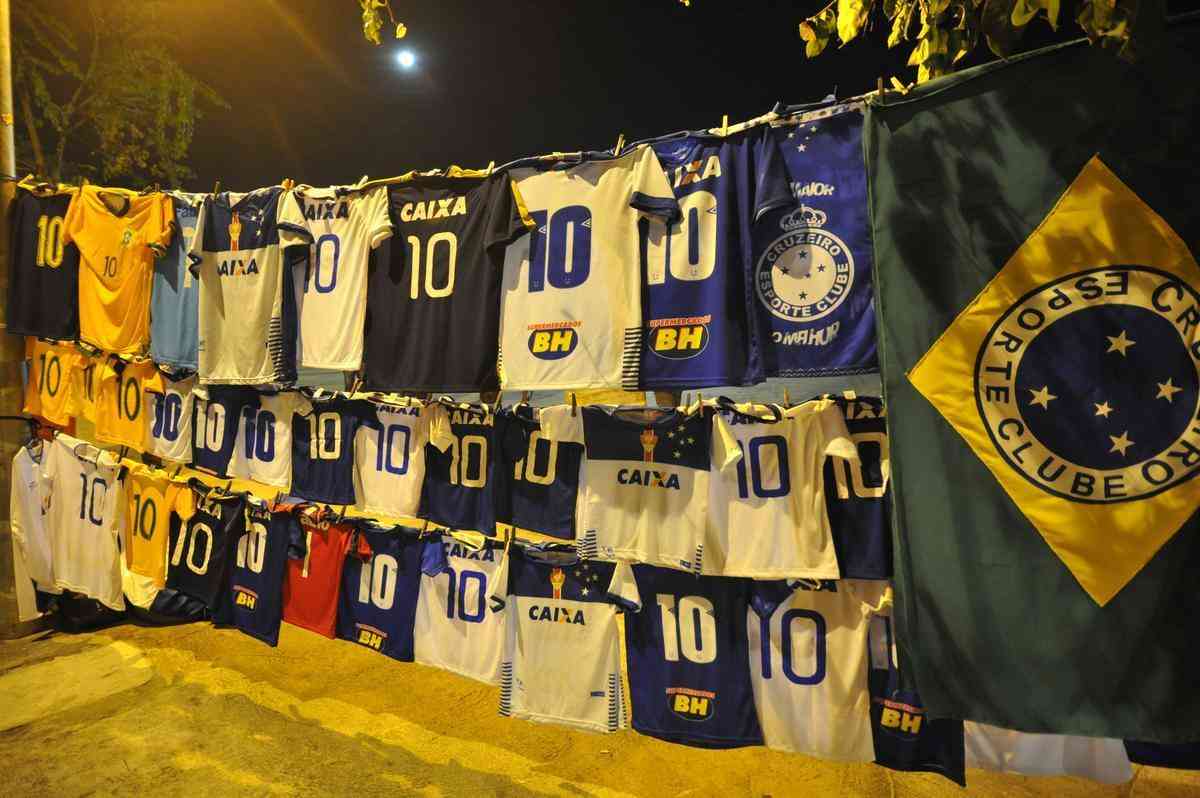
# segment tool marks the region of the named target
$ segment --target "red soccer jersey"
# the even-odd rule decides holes
[[[352,537],[352,527],[346,524],[332,524],[328,521],[312,518],[310,513],[300,512],[298,518],[305,533],[306,553],[303,559],[289,559],[288,568],[283,590],[283,620],[332,639],[335,635],[340,582],[343,565]]]

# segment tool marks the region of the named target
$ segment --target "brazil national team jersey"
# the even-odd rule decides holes
[[[166,585],[168,550],[173,517],[186,524],[195,511],[194,492],[184,479],[172,479],[168,471],[125,460],[126,473],[123,479],[125,520],[123,527],[122,546],[124,557],[123,581],[126,597],[137,606],[149,608],[158,590]]]
[[[397,403],[372,402],[357,433],[354,441],[357,506],[364,511],[392,518],[415,518],[418,514],[422,487],[425,476],[425,447],[430,435],[431,418],[440,411],[437,406],[423,406],[419,401],[402,400]]]
[[[201,383],[265,384],[290,382],[295,379],[295,300],[277,223],[278,206],[285,196],[282,188],[269,187],[246,194],[224,193],[205,197],[197,221],[197,231],[190,248],[193,274],[199,278],[199,375]]]
[[[584,449],[580,443],[552,440],[543,435],[536,409],[521,404],[511,410],[501,410],[497,416],[497,423],[507,428],[504,438],[508,443],[504,450],[510,475],[508,504],[510,512],[507,522],[520,529],[566,540],[574,540],[576,504],[580,470]]]
[[[191,376],[176,381],[164,374],[162,378],[163,386],[160,392],[151,391],[145,398],[147,453],[172,461],[187,463],[191,461],[192,450],[195,377]]]
[[[280,242],[284,245],[305,244],[310,249],[302,277],[295,280],[301,286],[299,308],[299,365],[309,368],[349,371],[359,370],[362,361],[364,316],[366,304],[368,259],[372,250],[393,233],[388,216],[386,186],[357,191],[336,187],[322,188],[300,186],[284,195],[281,201],[278,219]]]
[[[572,407],[564,405],[541,409],[542,435],[554,441],[572,441],[585,444],[586,456],[580,479],[576,542],[581,557],[609,560],[627,560],[698,572],[703,568],[706,515],[708,508],[711,426],[705,413],[688,414],[680,410],[617,410],[595,406],[582,407],[572,416]]]
[[[196,231],[199,205],[204,196],[197,194],[171,193],[175,230],[165,256],[155,263],[151,301],[150,349],[152,358],[161,365],[195,371],[198,366],[198,317],[199,287],[195,276],[191,273],[188,252]]]
[[[858,463],[832,454],[824,465],[825,497],[835,547],[842,576],[846,578],[887,579],[893,575],[892,562],[890,467],[886,411],[879,397],[835,397],[835,401],[843,413],[850,436],[858,452]]]
[[[105,443],[131,447],[141,452],[147,449],[147,420],[151,412],[148,393],[161,393],[165,388],[164,378],[153,362],[147,359],[127,362],[112,356],[99,365],[97,381],[98,389],[95,431],[98,440]]]
[[[245,407],[257,405],[258,393],[251,388],[240,386],[199,386],[193,392],[195,407],[193,421],[192,452],[192,466],[219,476],[228,476],[237,441],[239,420]]]
[[[26,338],[26,354],[29,370],[25,388],[23,412],[39,417],[56,426],[65,427],[70,424],[71,416],[78,412],[78,380],[76,371],[86,365],[86,358],[74,345],[49,343],[35,338]]]
[[[445,535],[442,540],[446,567],[440,574],[423,574],[415,623],[415,661],[443,669],[490,684],[497,684],[504,641],[506,614],[491,611],[487,598],[501,575],[504,551],[501,546],[485,542],[483,548],[476,549]]]
[[[302,506],[293,511],[301,524],[304,556],[288,560],[283,596],[283,619],[290,624],[304,628],[331,639],[335,637],[339,592],[344,561],[351,543],[354,528],[347,524],[332,523],[314,506]]]
[[[292,456],[293,474],[291,494],[307,500],[352,506],[355,502],[353,471],[354,467],[354,442],[356,433],[369,411],[369,403],[341,399],[313,400],[308,414],[296,414],[292,421]]]
[[[296,415],[308,412],[312,404],[298,391],[282,391],[273,393],[257,393],[257,402],[244,404],[238,421],[237,440],[229,469],[231,475],[284,489],[290,489],[293,472],[293,425]]]
[[[857,457],[838,406],[830,401],[820,400],[783,411],[771,406],[748,404],[726,407],[714,415],[714,460],[724,466],[710,483],[709,549],[706,553],[706,573],[764,579],[788,578],[839,579],[839,568],[825,506],[823,468],[827,455]]]
[[[120,507],[121,487],[118,483],[120,468],[119,459],[111,452],[105,451],[60,432],[43,452],[40,474],[44,500],[47,528],[50,532],[55,588],[83,594],[115,610],[124,610],[118,543],[119,524],[123,516]]]
[[[844,580],[823,583],[820,589],[797,588],[783,602],[765,601],[747,614],[752,680],[760,722],[767,747],[831,760],[869,762],[875,759],[871,724],[868,679],[868,631],[871,614],[884,605],[886,582]],[[756,590],[764,590],[770,583],[756,583]]]
[[[245,527],[245,496],[206,488],[194,483],[192,489],[195,495],[195,512],[187,522],[172,520],[170,556],[168,567],[167,587],[181,592],[203,603],[213,613],[222,606],[232,553]]]
[[[400,661],[413,661],[414,629],[418,598],[422,583],[422,574],[435,575],[445,568],[445,559],[440,536],[420,537],[420,530],[401,527],[391,529],[362,525],[359,530],[360,540],[344,560],[337,625],[338,637],[358,643]]]
[[[670,224],[650,217],[640,223],[643,245],[645,347],[642,353],[641,384],[649,389],[749,384],[763,381],[762,347],[754,325],[752,226],[769,210],[794,204],[783,159],[766,125],[730,136],[695,134],[659,141],[652,145],[678,199],[683,218]]]
[[[235,559],[230,574],[229,621],[243,632],[272,646],[277,645],[283,609],[283,582],[288,560],[289,545],[302,535],[299,522],[290,512],[274,512],[262,502],[251,499],[246,508],[246,525],[236,545]]]
[[[75,242],[80,253],[79,288],[80,338],[100,350],[121,355],[139,355],[144,353],[149,342],[150,326],[150,300],[154,258],[163,256],[171,239],[173,214],[170,197],[160,193],[142,195],[129,190],[83,186],[74,196],[63,224],[63,242]]]
[[[671,222],[679,217],[679,207],[652,148],[642,146],[618,157],[596,154],[568,157],[558,162],[537,162],[510,171],[535,225],[530,234],[510,245],[506,253],[501,314],[500,379],[504,390],[638,388],[642,332],[638,221],[645,215]]]
[[[63,227],[72,195],[68,193],[55,193],[43,197],[22,188],[13,205],[11,267],[6,321],[8,333],[58,340],[75,340],[78,336],[78,292],[79,250],[75,244],[63,242]]]
[[[636,611],[625,616],[625,634],[634,729],[641,733],[674,742],[713,748],[724,748],[762,744],[762,735],[755,712],[749,665],[749,651],[745,621],[749,604],[749,580],[697,576],[670,569],[619,563],[609,592]]]
[[[540,554],[513,546],[504,560],[504,566],[490,592],[495,607],[506,615],[506,638],[501,666],[500,715],[563,725],[599,732],[611,732],[627,727],[627,715],[622,682],[617,608],[606,595],[613,578],[614,564],[582,561],[569,554],[550,553]]]
[[[391,221],[396,233],[372,266],[367,297],[366,384],[380,390],[441,391],[476,391],[497,389],[496,359],[504,248],[532,226],[507,173],[486,178],[480,173],[451,170],[451,176],[419,177],[387,187]]]
[[[503,466],[499,449],[504,443],[496,426],[496,417],[488,407],[475,405],[467,408],[462,406],[440,407],[432,422],[435,426],[426,449],[426,474],[421,493],[420,517],[454,529],[473,530],[489,536],[494,534],[497,511],[503,519],[508,512],[502,503],[507,499],[507,473]]]

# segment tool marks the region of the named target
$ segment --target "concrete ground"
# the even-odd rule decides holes
[[[733,796],[963,796],[963,791],[937,776],[893,773],[871,765],[842,765],[760,749],[709,751],[666,744],[630,731],[604,736],[502,718],[496,714],[497,689],[430,668],[397,663],[350,643],[329,641],[285,624],[277,650],[232,631],[197,625],[152,629],[127,626],[76,636],[48,633],[0,644],[0,776],[4,796],[165,795],[188,798],[212,795]],[[1129,796],[1171,798],[1200,795],[1200,774],[1137,767],[1133,782],[1113,788],[1071,778],[1028,778],[969,771],[969,794],[983,796]]]

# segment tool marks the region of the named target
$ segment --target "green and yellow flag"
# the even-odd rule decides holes
[[[1170,741],[1200,740],[1200,694],[1192,674],[1200,595],[1200,478],[1200,205],[1192,196],[1200,185],[1200,119],[1197,88],[1177,76],[1200,73],[1196,29],[1173,27],[1167,43],[1141,64],[1129,65],[1084,44],[1061,46],[938,81],[869,110],[865,148],[870,180],[883,377],[889,413],[897,549],[897,621],[929,711],[1031,731]]]

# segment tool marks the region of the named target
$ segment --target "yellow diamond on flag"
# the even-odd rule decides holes
[[[1033,233],[912,369],[907,378],[963,438],[1086,591],[1101,606],[1111,600],[1200,507],[1200,358],[1200,266],[1173,228],[1094,156]]]

